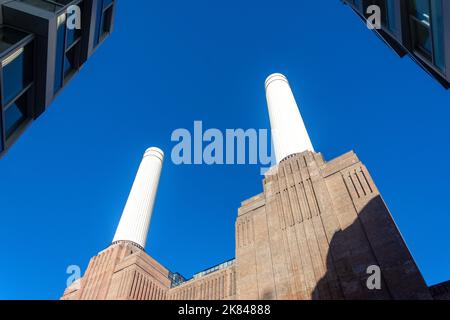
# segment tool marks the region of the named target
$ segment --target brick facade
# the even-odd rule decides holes
[[[321,154],[308,151],[288,157],[268,172],[263,182],[263,193],[243,202],[239,209],[236,224],[236,258],[233,264],[221,269],[185,282],[178,286],[171,288],[170,272],[140,249],[129,243],[121,243],[113,245],[92,259],[83,279],[66,290],[62,299],[204,300],[245,299],[433,299],[428,288],[367,169],[352,151],[326,163]],[[381,271],[381,290],[369,290],[366,283],[369,275],[367,271],[369,266],[378,266]]]

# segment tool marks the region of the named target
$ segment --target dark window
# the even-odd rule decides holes
[[[80,56],[81,30],[77,29],[71,29],[67,27],[67,21],[68,17],[67,13],[62,13],[57,19],[57,40],[56,51],[55,68],[54,91],[55,95],[79,68],[80,60]],[[83,2],[77,4],[82,11],[83,8]]]
[[[110,6],[109,8],[105,10],[102,20],[101,25],[101,33],[100,37],[102,41],[111,31],[111,27],[113,12],[113,6]]]
[[[70,48],[81,36],[81,30],[79,29],[67,29],[67,36],[66,45],[66,49],[70,49]]]
[[[1,27],[0,30],[0,54],[2,54],[19,42],[24,39],[28,35],[25,33],[11,28],[5,27]]]
[[[27,83],[25,76],[24,63],[24,50],[25,49],[21,48],[2,61],[3,75],[3,105],[5,105],[12,101],[25,87]]]
[[[66,79],[70,78],[77,69],[78,62],[78,58],[80,54],[80,44],[78,43],[66,52],[64,62],[64,76]]]
[[[385,11],[386,9],[386,26],[391,32],[395,32],[396,30],[396,12],[396,2],[399,0],[386,0]]]
[[[95,42],[95,46],[97,46],[99,42],[100,37],[100,33],[101,23],[103,12],[103,0],[97,0],[96,17],[95,36],[94,40]]]
[[[95,35],[94,41],[96,46],[105,39],[107,35],[111,32],[111,29],[113,13],[114,0],[98,0],[97,3]]]
[[[8,141],[18,128],[30,118],[29,106],[33,75],[33,52],[32,48],[31,37],[26,34],[11,28],[4,27],[0,29],[0,74],[1,84],[0,89],[1,97],[0,101],[1,105],[0,111],[0,151],[3,150]],[[26,36],[30,38],[29,40],[25,40]]]
[[[445,65],[444,42],[444,38],[443,33],[444,31],[442,1],[434,0],[431,3],[431,10],[432,18],[431,16],[432,24],[432,32],[433,42],[434,50],[433,48],[434,58],[434,63],[440,70],[445,70]]]
[[[27,117],[27,102],[26,95],[22,95],[19,99],[12,104],[4,111],[5,125],[5,131],[6,139],[9,139],[16,129],[22,125],[26,121]]]
[[[444,59],[443,38],[442,4],[441,0],[409,0],[410,27],[413,49],[418,54],[424,59],[438,68],[444,71],[445,67]]]

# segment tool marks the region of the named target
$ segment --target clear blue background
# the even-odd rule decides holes
[[[174,145],[169,138],[175,128],[192,128],[194,120],[203,120],[205,128],[269,128],[264,91],[264,80],[271,72],[283,72],[289,78],[316,149],[330,159],[354,149],[370,170],[429,285],[450,279],[449,151],[450,92],[446,91],[409,59],[400,59],[361,23],[358,17],[337,0],[325,1],[184,1],[119,1],[114,33],[91,59],[50,108],[24,135],[0,162],[0,299],[58,299],[65,289],[67,265],[77,264],[85,269],[91,256],[108,246],[113,236],[144,150],[151,146],[160,146],[169,154]],[[259,166],[174,166],[168,157],[164,168],[147,247],[149,253],[168,268],[187,276],[234,257],[234,224],[240,202],[262,191]]]

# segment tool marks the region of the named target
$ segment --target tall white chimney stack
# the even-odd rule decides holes
[[[113,243],[119,241],[131,241],[143,248],[145,247],[156,195],[161,173],[164,154],[162,150],[153,147],[147,150],[144,155],[123,212],[114,238]]]
[[[284,75],[276,73],[269,76],[265,82],[266,94],[270,120],[272,137],[277,164],[289,155],[306,151],[314,151],[313,147],[298,107],[288,81]]]

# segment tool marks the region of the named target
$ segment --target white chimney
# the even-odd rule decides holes
[[[273,143],[275,151],[275,155],[277,164],[285,158],[293,154],[307,151],[314,151],[313,147],[298,107],[288,81],[284,75],[276,73],[269,76],[265,82],[266,94],[270,120]]]
[[[113,242],[122,241],[131,241],[143,248],[145,247],[156,195],[160,178],[164,156],[163,151],[157,148],[150,148],[145,152],[130,193],[119,223]]]

